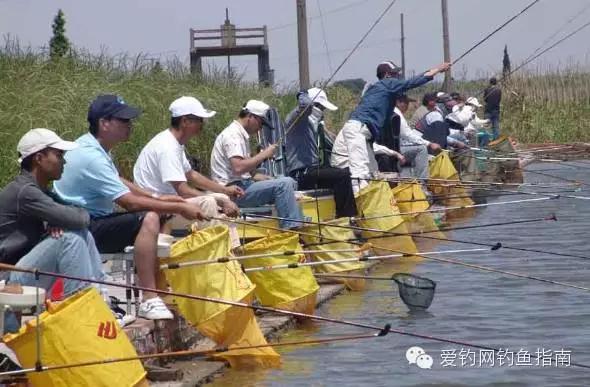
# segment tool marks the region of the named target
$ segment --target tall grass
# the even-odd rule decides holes
[[[56,62],[49,61],[47,54],[18,46],[17,42],[8,39],[0,50],[0,136],[2,140],[0,150],[0,188],[18,172],[16,145],[21,136],[29,129],[39,127],[51,128],[67,139],[74,139],[87,131],[86,115],[89,103],[100,93],[117,93],[128,102],[141,108],[144,114],[135,122],[131,140],[114,148],[114,156],[124,175],[129,177],[134,161],[144,145],[157,133],[169,125],[168,105],[176,98],[183,95],[196,96],[206,107],[218,111],[217,115],[208,121],[203,132],[188,145],[189,152],[200,159],[208,167],[211,148],[216,135],[234,119],[243,103],[249,99],[260,99],[277,108],[283,117],[296,106],[294,86],[280,91],[243,81],[238,73],[228,80],[225,71],[212,69],[204,76],[192,75],[186,65],[177,60],[168,61],[158,66],[144,56],[110,56],[105,53],[94,55],[81,51],[74,51],[70,57]],[[502,130],[517,136],[522,142],[563,141],[590,141],[590,76],[583,68],[569,71],[554,71],[547,75],[540,73],[525,73],[512,79],[508,90],[504,94],[502,117]],[[358,101],[358,97],[345,88],[335,87],[328,90],[329,97],[340,109],[327,115],[328,127],[337,133]],[[458,89],[468,95],[486,86],[481,82],[456,82]]]
[[[511,75],[503,85],[503,95],[501,107],[501,132],[515,137],[522,143],[590,141],[590,66],[577,63],[570,63],[564,66],[538,65],[535,69],[521,70]],[[481,81],[455,81],[453,85],[455,90],[466,96],[476,96],[483,105],[483,90],[488,86],[487,81],[488,76],[483,76]],[[424,92],[437,90],[438,85],[431,84],[412,93],[419,101]],[[483,110],[479,114],[483,118]]]
[[[177,60],[162,64],[163,70],[155,69],[151,61],[147,61],[140,57],[92,55],[82,52],[74,52],[71,57],[55,63],[50,62],[45,54],[20,47],[13,41],[7,41],[0,51],[0,136],[2,140],[0,151],[0,188],[18,172],[16,145],[21,136],[31,128],[42,127],[51,128],[67,139],[74,139],[87,131],[86,115],[89,104],[100,93],[113,93],[121,95],[128,103],[140,107],[143,112],[139,119],[135,122],[130,140],[116,147],[113,154],[123,174],[129,177],[134,161],[144,145],[158,132],[168,127],[170,121],[168,107],[175,98],[184,95],[196,96],[207,107],[217,111],[217,115],[208,121],[202,133],[188,145],[189,152],[200,159],[208,167],[211,147],[216,135],[234,119],[243,103],[250,99],[260,99],[277,108],[285,116],[295,105],[294,94],[277,94],[270,88],[261,87],[256,84],[244,82],[238,77],[227,81],[225,73],[213,71],[202,77],[195,76]],[[349,95],[346,90],[334,93],[333,98],[338,100],[340,95]]]

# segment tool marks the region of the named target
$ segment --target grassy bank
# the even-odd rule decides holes
[[[220,76],[201,78],[191,75],[185,67],[178,63],[170,63],[164,66],[166,70],[157,69],[138,58],[95,56],[76,53],[73,58],[54,63],[49,62],[44,55],[24,50],[15,45],[6,45],[0,52],[0,133],[2,140],[0,151],[0,187],[12,178],[17,171],[15,147],[19,139],[27,130],[37,127],[52,128],[67,139],[73,139],[87,131],[86,115],[89,102],[100,93],[118,93],[129,103],[140,107],[144,112],[135,125],[130,141],[117,147],[113,153],[124,174],[128,176],[138,153],[151,137],[169,125],[168,105],[180,95],[191,95],[200,99],[205,106],[218,112],[207,124],[202,134],[188,146],[189,152],[202,160],[204,165],[208,165],[210,150],[215,137],[233,119],[244,102],[251,98],[260,99],[278,108],[283,117],[296,105],[294,92],[276,93],[269,89],[235,79],[229,82]],[[573,74],[556,74],[549,77],[545,76],[514,78],[509,87],[515,93],[505,92],[503,116],[503,129],[516,136],[523,142],[543,142],[590,141],[590,99],[589,74],[581,72]],[[329,90],[330,97],[341,109],[328,115],[328,127],[338,131],[357,102],[357,97],[344,88],[333,88]],[[468,95],[472,91],[483,88],[481,83],[458,82],[456,87]]]
[[[11,48],[0,53],[0,133],[2,140],[0,151],[0,186],[4,185],[17,171],[16,156],[16,145],[19,139],[27,130],[37,127],[52,128],[67,139],[74,139],[87,131],[86,113],[90,102],[99,93],[115,93],[121,95],[128,103],[141,107],[143,114],[135,124],[130,141],[119,146],[114,151],[115,157],[124,174],[128,176],[135,160],[142,147],[157,133],[169,125],[168,105],[176,98],[183,95],[192,95],[201,100],[205,106],[218,112],[216,116],[208,121],[202,134],[188,146],[190,154],[199,157],[207,167],[211,148],[216,135],[234,119],[243,103],[249,99],[260,99],[278,108],[283,116],[296,105],[294,94],[276,95],[272,89],[235,80],[228,82],[222,78],[204,79],[193,76],[180,65],[170,71],[155,71],[151,68],[139,65],[129,65],[129,59],[94,57],[79,54],[73,59],[54,63],[48,62],[44,56],[19,49]],[[352,96],[345,90],[332,92],[331,98],[345,105]],[[339,116],[347,114],[343,108]]]
[[[522,143],[532,143],[553,142],[560,143],[581,141],[590,143],[590,65],[571,64],[564,67],[557,67],[539,66],[535,69],[521,70],[512,75],[503,85],[503,95],[501,111],[501,131],[515,137]],[[488,86],[486,81],[455,81],[454,89],[466,96],[477,96],[483,104],[483,90]],[[418,100],[424,92],[436,90],[430,85],[415,91],[414,95]],[[483,119],[483,111],[478,113]]]

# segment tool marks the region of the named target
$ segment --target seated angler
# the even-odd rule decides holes
[[[193,170],[186,156],[185,145],[193,138],[200,134],[205,124],[205,120],[214,116],[216,112],[205,109],[199,100],[193,97],[184,97],[179,98],[172,102],[169,108],[171,115],[171,126],[155,136],[142,150],[134,166],[134,182],[140,187],[152,193],[156,196],[169,195],[177,195],[201,209],[207,218],[219,217],[225,215],[233,217],[239,215],[239,208],[229,197],[237,198],[243,196],[243,190],[236,186],[223,186]],[[177,214],[167,224],[173,229],[185,228],[192,222]],[[233,247],[239,246],[239,238],[234,223],[230,227]],[[197,228],[202,228],[219,223],[219,220],[196,221]],[[208,194],[203,191],[213,192]]]
[[[467,146],[462,142],[450,136],[450,127],[449,120],[446,120],[437,104],[437,96],[433,93],[428,93],[424,95],[422,103],[429,112],[416,123],[416,129],[422,133],[425,140],[439,144],[441,148],[453,147],[459,149],[463,149]]]
[[[64,165],[64,153],[77,147],[76,143],[63,140],[51,130],[39,128],[30,130],[20,140],[17,146],[21,170],[19,175],[0,192],[0,262],[8,264],[14,264],[18,267],[35,269],[95,280],[103,280],[102,263],[92,235],[88,230],[90,219],[88,212],[81,208],[61,203],[49,190],[51,182],[61,177]],[[42,288],[49,290],[57,278],[41,275],[37,283],[34,274],[15,272],[11,272],[8,281],[28,286],[37,286],[38,282]],[[68,296],[87,287],[89,283],[68,279],[64,279],[64,296]]]
[[[67,164],[61,179],[55,182],[54,189],[62,200],[84,208],[91,214],[90,228],[100,253],[120,253],[128,246],[134,246],[134,258],[140,287],[156,288],[156,277],[159,272],[157,253],[157,238],[164,220],[160,215],[171,214],[179,214],[188,219],[200,219],[204,217],[200,208],[175,195],[165,195],[158,197],[123,178],[119,173],[111,157],[111,150],[117,145],[129,139],[133,120],[141,114],[138,109],[128,105],[117,95],[100,95],[92,102],[88,112],[89,132],[76,140],[78,147],[66,155]],[[171,319],[173,316],[157,293],[144,291],[138,315],[148,319]],[[128,211],[115,213],[115,204]]]
[[[302,226],[303,215],[295,197],[296,183],[291,177],[282,177],[274,179],[269,176],[256,172],[256,168],[266,159],[271,158],[277,148],[276,144],[271,145],[254,156],[250,156],[250,147],[249,142],[250,136],[258,133],[262,128],[263,122],[270,126],[266,120],[266,115],[270,106],[261,101],[249,100],[245,106],[241,109],[237,118],[217,136],[211,154],[211,173],[214,180],[226,186],[237,186],[244,191],[244,195],[235,199],[239,207],[256,207],[268,204],[274,204],[279,217],[284,218],[278,222],[282,229],[292,229]]]
[[[423,138],[420,132],[411,128],[406,120],[404,115],[408,110],[410,101],[416,102],[404,94],[397,99],[394,111],[400,118],[400,150],[405,159],[411,162],[413,166],[414,174],[412,177],[416,177],[420,179],[427,179],[429,174],[428,169],[428,150],[436,154],[441,148],[438,143],[429,141]],[[404,172],[402,169],[402,176],[405,177]]]
[[[333,189],[337,217],[352,217],[356,215],[356,206],[348,169],[334,168],[324,164],[322,158],[327,152],[319,146],[325,138],[324,128],[325,124],[323,120],[325,109],[334,111],[338,108],[329,101],[325,92],[318,88],[313,88],[298,94],[298,106],[286,117],[285,126],[287,131],[285,145],[288,175],[298,182],[299,189],[306,189],[329,188]]]

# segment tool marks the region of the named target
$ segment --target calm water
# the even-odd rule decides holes
[[[384,386],[452,386],[543,386],[590,386],[590,369],[555,366],[555,351],[563,350],[571,354],[571,362],[590,364],[590,292],[447,264],[424,260],[399,266],[392,263],[379,265],[374,274],[387,274],[400,269],[433,279],[438,283],[434,302],[426,314],[409,314],[390,281],[373,281],[364,292],[349,293],[339,296],[317,311],[320,315],[379,325],[387,323],[403,330],[507,349],[513,352],[513,366],[509,365],[509,354],[505,365],[500,366],[496,355],[493,367],[487,358],[480,367],[479,355],[485,355],[476,349],[393,334],[377,339],[285,349],[280,350],[284,363],[281,369],[244,372],[230,370],[212,385],[219,386],[241,385],[279,386],[357,386],[361,385]],[[493,243],[589,256],[588,236],[590,201],[571,199],[553,200],[482,208],[468,219],[456,220],[454,224],[481,224],[539,217],[555,213],[559,221],[455,231],[446,235],[451,238]],[[590,260],[570,258],[502,249],[497,252],[455,255],[453,259],[573,284],[590,287]],[[283,335],[284,340],[319,338],[367,332],[359,329],[328,323],[314,323]],[[578,162],[584,169],[552,165],[534,165],[527,168],[590,183],[590,163]],[[420,346],[434,359],[432,369],[422,369],[406,360],[406,350],[413,346]],[[531,355],[531,366],[526,366],[526,353],[533,354],[538,350],[545,351],[551,365],[539,366]],[[560,181],[527,172],[526,182]],[[436,245],[436,249],[472,248],[468,245],[447,242]],[[529,196],[492,197],[488,202],[512,200]],[[442,350],[451,355],[445,359],[456,366],[442,367]],[[590,187],[584,186],[579,195],[589,196]],[[522,349],[520,360],[516,354]]]

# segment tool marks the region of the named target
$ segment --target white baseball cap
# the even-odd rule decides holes
[[[209,110],[205,109],[200,101],[193,97],[184,96],[177,99],[171,103],[169,109],[171,113],[172,117],[179,117],[187,115],[194,115],[198,117],[205,118],[209,118],[213,117],[216,113],[216,111]]]
[[[328,100],[326,92],[319,88],[315,87],[308,90],[307,93],[314,103],[317,103],[321,105],[329,110],[334,111],[338,109],[339,108]]]
[[[77,143],[61,139],[54,131],[43,128],[36,128],[28,131],[19,141],[17,145],[17,151],[19,155],[18,163],[22,163],[25,158],[46,148],[52,148],[67,151],[74,149],[78,147]]]
[[[464,102],[467,104],[472,105],[479,108],[484,107],[480,103],[476,97],[470,97]]]
[[[264,124],[270,127],[273,127],[270,123],[267,118],[267,114],[270,108],[270,106],[263,102],[258,100],[249,100],[246,104],[242,109],[261,118]]]

